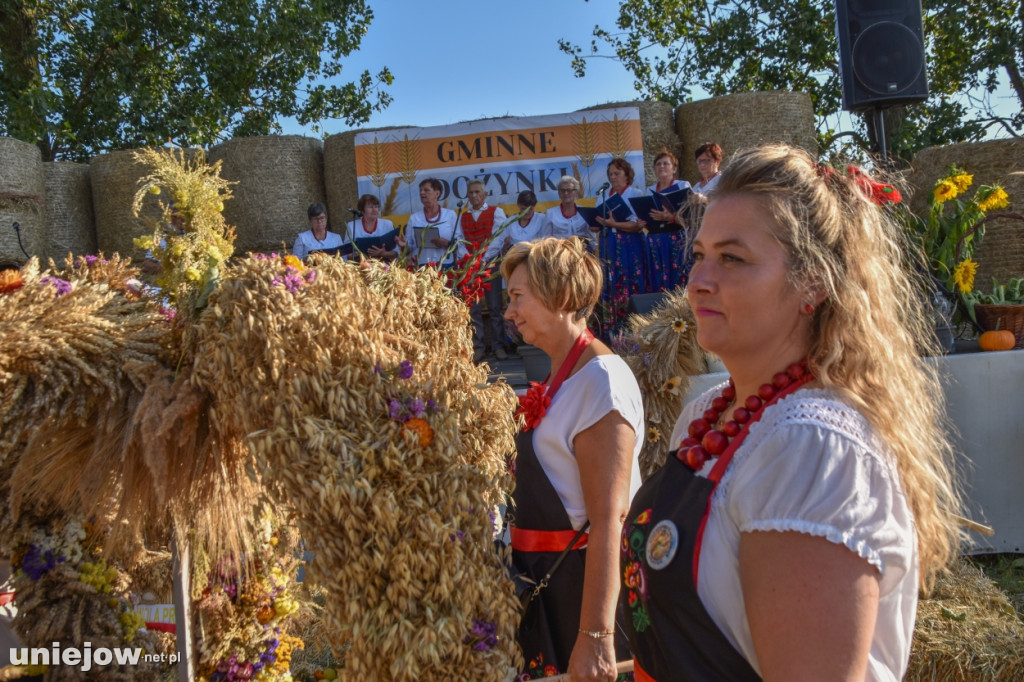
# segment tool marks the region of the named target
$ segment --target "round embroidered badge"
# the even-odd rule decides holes
[[[678,531],[672,521],[665,519],[655,525],[648,538],[646,545],[646,559],[648,564],[652,569],[659,570],[667,566],[673,559],[677,549],[679,541]]]

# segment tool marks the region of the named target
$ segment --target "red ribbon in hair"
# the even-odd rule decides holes
[[[857,186],[866,197],[874,203],[881,205],[902,203],[902,197],[899,191],[892,185],[875,181],[859,167],[852,165],[848,165],[845,170],[853,179]],[[835,169],[828,165],[818,164],[816,173],[827,182],[831,181],[836,173]]]

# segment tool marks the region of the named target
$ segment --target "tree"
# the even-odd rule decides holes
[[[689,101],[697,87],[713,96],[760,90],[790,89],[810,93],[817,115],[819,140],[827,150],[838,137],[854,136],[866,150],[875,147],[874,121],[869,116],[858,121],[856,130],[839,133],[841,94],[834,3],[809,0],[621,0],[615,32],[596,26],[588,49],[560,40],[560,49],[571,56],[576,76],[584,76],[589,59],[606,58],[617,60],[634,75],[637,89],[648,97],[674,103]],[[1024,80],[1024,15],[1020,0],[925,0],[925,29],[930,72],[930,98],[921,105],[894,108],[886,114],[886,139],[894,155],[907,158],[923,146],[981,139],[993,124],[1018,137],[1024,130]],[[991,99],[1004,77],[1017,98],[1014,114],[997,115]]]
[[[100,151],[160,144],[169,140],[180,146],[213,143],[228,136],[279,133],[281,117],[295,117],[302,125],[340,117],[350,125],[366,121],[372,111],[384,109],[392,99],[382,88],[393,80],[386,67],[374,76],[365,71],[347,85],[324,85],[322,81],[340,75],[343,58],[357,50],[373,16],[366,0],[90,0],[0,0],[0,133],[38,144],[45,159],[83,160]]]

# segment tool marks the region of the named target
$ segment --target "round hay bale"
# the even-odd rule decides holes
[[[324,140],[323,153],[323,166],[327,200],[329,229],[340,234],[344,237],[350,215],[347,208],[356,208],[359,199],[354,140],[359,131],[348,131],[343,133],[329,136]]]
[[[40,150],[35,145],[12,138],[0,137],[0,262],[8,261],[22,263],[28,259],[22,249],[32,256],[44,257],[46,248],[45,225],[45,184]],[[20,246],[18,233],[12,226],[16,222],[20,227]]]
[[[598,109],[635,106],[640,109],[641,135],[644,158],[644,173],[645,185],[655,184],[656,178],[653,168],[654,159],[662,149],[666,149],[681,160],[682,143],[677,133],[673,109],[671,104],[664,102],[649,102],[636,101],[604,104],[589,108]],[[643,191],[647,187],[637,187]]]
[[[693,182],[700,178],[694,159],[695,150],[702,144],[709,141],[718,143],[724,151],[723,167],[735,151],[765,143],[780,142],[802,148],[817,158],[818,152],[813,104],[808,93],[785,91],[741,93],[682,104],[676,110],[676,129],[682,142],[681,176]]]
[[[77,256],[93,253],[98,249],[92,204],[89,168],[88,164],[68,162],[44,162],[46,201],[46,256],[60,263],[69,252]]]
[[[908,183],[913,193],[910,202],[911,211],[920,216],[927,216],[928,198],[937,180],[946,175],[950,166],[954,164],[974,176],[974,183],[968,191],[970,197],[980,185],[1001,184],[1010,197],[1010,206],[1000,211],[1024,214],[1024,139],[1017,138],[925,148],[914,157]],[[1024,277],[1024,221],[1004,218],[986,222],[985,235],[974,256],[979,266],[974,285],[986,292],[990,290],[993,277],[1002,282],[1013,277]]]
[[[221,178],[238,183],[232,186],[233,199],[225,203],[224,214],[226,221],[236,229],[236,253],[281,251],[283,247],[288,252],[298,233],[308,229],[307,208],[312,202],[325,202],[323,158],[323,143],[317,139],[300,136],[267,135],[232,139],[211,149],[208,156],[209,163],[222,160]],[[337,215],[331,224],[339,225]]]

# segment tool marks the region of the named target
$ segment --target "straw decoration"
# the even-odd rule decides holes
[[[676,420],[682,409],[686,393],[692,376],[707,371],[705,356],[696,341],[696,322],[683,288],[679,288],[667,293],[663,300],[647,315],[632,315],[627,322],[630,332],[614,340],[616,351],[621,353],[635,376],[642,392],[646,425],[644,445],[639,457],[641,476],[645,480],[663,464],[671,446],[669,440]]]

